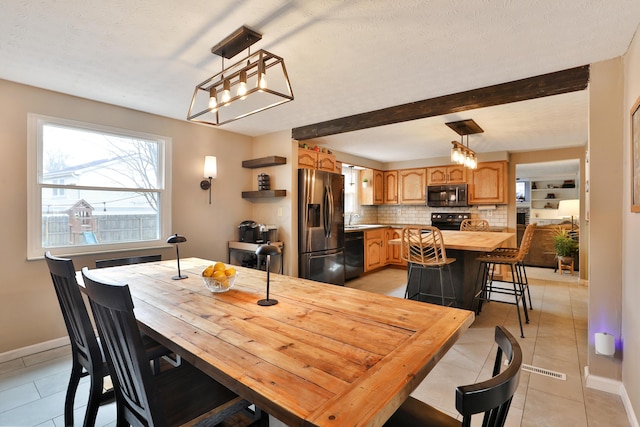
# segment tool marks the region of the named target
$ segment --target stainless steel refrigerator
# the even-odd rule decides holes
[[[305,278],[317,281],[339,285],[345,285],[344,242],[344,175],[309,169],[298,169],[298,204],[299,228],[298,232],[299,262],[299,276]]]

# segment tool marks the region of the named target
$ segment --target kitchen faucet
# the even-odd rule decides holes
[[[347,225],[351,226],[352,219],[355,215],[355,217],[359,217],[361,216],[357,213],[353,212],[348,212],[347,215],[349,216],[348,223]]]

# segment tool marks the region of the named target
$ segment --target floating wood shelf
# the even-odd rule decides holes
[[[242,191],[242,198],[263,198],[286,197],[286,190],[263,190],[259,191]]]
[[[255,168],[266,167],[271,166],[282,165],[286,164],[286,157],[276,156],[269,156],[265,157],[256,159],[246,160],[242,162],[242,167],[247,168]]]

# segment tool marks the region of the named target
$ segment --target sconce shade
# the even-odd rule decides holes
[[[214,179],[217,178],[217,160],[216,156],[205,156],[204,168],[203,175],[204,178],[210,178]]]

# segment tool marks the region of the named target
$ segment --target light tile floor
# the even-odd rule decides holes
[[[495,355],[493,332],[495,325],[505,325],[518,339],[523,349],[525,363],[567,374],[567,380],[563,381],[525,372],[521,374],[520,385],[510,410],[507,426],[589,426],[630,426],[620,396],[584,388],[583,368],[587,361],[587,288],[579,284],[576,277],[554,274],[553,270],[528,268],[534,309],[531,313],[531,323],[525,326],[525,339],[519,338],[515,306],[496,303],[486,304],[470,329],[465,332],[412,395],[456,416],[454,393],[456,385],[473,383],[489,377]],[[64,397],[70,370],[69,347],[63,347],[0,364],[0,426],[63,426]],[[347,286],[374,292],[403,297],[407,271],[389,268],[348,282]],[[81,425],[88,392],[87,378],[82,380],[76,405],[75,425]],[[115,405],[110,403],[99,410],[96,426],[115,426]],[[279,421],[272,419],[271,427],[283,426]]]
[[[496,325],[506,326],[518,340],[523,350],[524,363],[567,374],[566,381],[526,372],[521,372],[519,388],[512,403],[506,426],[558,426],[630,426],[623,404],[619,396],[584,387],[583,369],[587,362],[587,287],[579,283],[577,276],[554,273],[553,269],[527,268],[533,305],[529,324],[524,324],[525,339],[521,339],[515,306],[493,302],[483,305],[482,311],[471,326],[414,392],[413,396],[455,416],[455,389],[457,385],[470,384],[490,377],[495,358],[494,329]],[[405,289],[406,270],[387,269],[376,273],[347,282],[347,286],[402,297]],[[474,425],[480,425],[481,418],[474,420]]]

